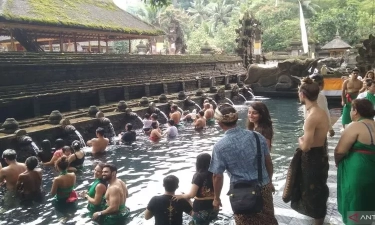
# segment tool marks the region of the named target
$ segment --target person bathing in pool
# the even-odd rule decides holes
[[[87,144],[88,146],[92,147],[92,152],[93,154],[104,153],[109,143],[109,139],[104,137],[104,134],[105,132],[103,128],[99,127],[98,129],[97,127],[96,134],[97,138],[94,138],[88,141]]]
[[[72,172],[76,172],[78,170],[83,168],[83,164],[85,159],[85,154],[83,150],[81,149],[80,142],[76,140],[76,141],[73,142],[71,148],[73,150],[73,154],[70,155],[68,159],[69,163],[69,166],[68,171]]]

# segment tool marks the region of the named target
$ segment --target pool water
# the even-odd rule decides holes
[[[76,191],[88,190],[89,185],[93,180],[93,161],[99,161],[113,163],[119,168],[117,176],[127,183],[130,195],[126,202],[131,211],[127,225],[154,224],[153,219],[146,221],[143,213],[151,197],[164,193],[162,181],[165,176],[172,174],[177,176],[180,180],[179,188],[176,193],[189,192],[195,168],[196,155],[204,152],[211,153],[213,145],[220,139],[223,133],[217,125],[208,128],[200,133],[194,131],[193,126],[187,126],[180,128],[178,139],[168,141],[164,139],[159,143],[153,144],[138,130],[137,142],[132,146],[113,146],[109,148],[111,152],[97,159],[87,155],[83,172],[77,174],[77,184]],[[297,144],[298,137],[302,134],[303,114],[302,108],[297,99],[267,99],[262,99],[269,108],[273,122],[275,135],[273,140],[272,157],[274,165],[274,185],[277,190],[285,183],[286,171]],[[62,215],[55,211],[51,203],[51,196],[47,195],[45,200],[42,204],[26,209],[19,208],[7,211],[3,209],[0,215],[0,224],[14,225],[25,224],[59,224],[63,222],[67,224],[94,224],[86,215],[86,200],[80,199],[78,203],[78,209],[75,214],[70,216]],[[224,175],[224,185],[221,198],[223,206],[217,220],[211,224],[232,224],[232,215],[229,200],[225,195],[229,187],[229,177]],[[46,192],[50,191],[52,180],[58,173],[50,168],[46,168],[43,177],[43,187]],[[236,105],[239,112],[239,126],[245,127],[247,116],[248,105]],[[189,216],[185,215],[183,220],[186,225],[189,220]]]

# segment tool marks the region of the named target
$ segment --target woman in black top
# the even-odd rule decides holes
[[[68,171],[72,171],[74,172],[78,170],[76,169],[82,169],[85,157],[85,154],[83,150],[81,150],[80,142],[78,141],[73,141],[71,148],[72,148],[73,152],[69,157],[69,166]]]
[[[214,193],[212,179],[213,174],[207,170],[210,165],[211,157],[208,153],[203,153],[197,156],[196,167],[196,172],[193,177],[191,189],[189,193],[181,195],[176,195],[174,199],[180,199],[184,198],[187,199],[194,198],[193,207],[193,213],[192,217],[193,219],[190,224],[199,225],[209,225],[210,222],[217,217],[218,211],[213,209],[213,205]]]

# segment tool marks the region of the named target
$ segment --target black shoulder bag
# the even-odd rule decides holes
[[[262,188],[262,165],[261,161],[262,157],[261,152],[260,141],[258,136],[254,131],[253,133],[256,139],[257,149],[257,158],[258,176],[258,180],[244,181],[238,181],[232,184],[229,191],[227,195],[229,195],[230,199],[231,206],[234,214],[251,214],[260,213],[263,208],[263,200],[261,192]]]

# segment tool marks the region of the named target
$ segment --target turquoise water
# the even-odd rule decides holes
[[[190,126],[186,126],[180,129],[180,134],[176,140],[171,141],[163,140],[157,144],[152,143],[138,130],[138,140],[135,145],[126,147],[122,146],[110,146],[111,153],[95,159],[91,156],[86,157],[84,172],[77,175],[77,191],[86,190],[93,179],[93,165],[94,160],[113,163],[118,167],[118,177],[125,181],[128,187],[130,196],[125,204],[132,210],[127,225],[154,224],[152,219],[148,221],[143,219],[143,212],[152,196],[164,193],[162,179],[168,175],[173,174],[180,178],[180,187],[177,192],[189,192],[191,184],[191,180],[194,173],[196,156],[203,152],[211,153],[212,147],[221,137],[223,133],[218,126],[209,128],[199,134]],[[274,125],[275,134],[273,143],[272,156],[274,167],[274,187],[278,190],[285,181],[286,171],[297,144],[297,140],[302,132],[303,114],[301,106],[296,99],[263,99],[270,110]],[[25,224],[58,224],[62,220],[68,224],[94,224],[85,216],[86,211],[86,201],[80,199],[78,204],[79,208],[75,214],[67,217],[61,215],[55,211],[51,203],[51,196],[47,196],[43,204],[27,209],[14,209],[0,214],[0,224],[14,225]],[[230,224],[232,220],[232,213],[228,199],[225,195],[229,187],[229,178],[225,175],[222,196],[223,205],[218,220],[211,224]],[[47,167],[43,176],[43,187],[46,192],[50,191],[52,179],[58,173]],[[236,106],[240,115],[239,125],[245,127],[248,106],[244,105]],[[188,221],[190,216],[185,216],[185,225]]]

